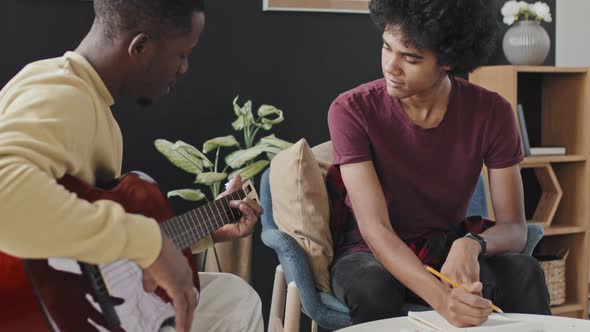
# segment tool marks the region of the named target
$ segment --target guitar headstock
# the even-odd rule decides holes
[[[254,186],[251,180],[247,179],[243,179],[241,183],[242,190],[245,192],[246,196],[260,204],[260,201],[258,195]]]

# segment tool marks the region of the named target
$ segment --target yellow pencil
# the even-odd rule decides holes
[[[426,270],[427,270],[436,276],[448,283],[452,285],[452,287],[465,289],[466,288],[456,282],[445,276],[433,268],[429,266],[425,265]],[[493,304],[492,305],[492,309],[497,312],[499,313],[503,313],[503,311],[498,307]]]

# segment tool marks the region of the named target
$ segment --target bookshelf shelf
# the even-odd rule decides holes
[[[553,315],[563,316],[578,317],[580,312],[584,311],[584,305],[576,303],[565,303],[565,304],[557,306],[552,307],[551,310]]]
[[[482,67],[483,68],[493,68],[494,70],[521,73],[544,73],[549,74],[553,73],[558,74],[571,73],[575,73],[586,74],[588,71],[588,67],[566,67],[544,66],[527,66],[515,65],[517,66],[509,65],[500,65],[496,66],[492,66]],[[470,75],[470,81],[472,76],[474,75]]]
[[[527,167],[549,163],[557,163],[578,162],[582,162],[587,160],[586,155],[562,155],[558,156],[533,156],[525,157],[521,163],[521,167]]]
[[[577,226],[552,226],[548,227],[544,227],[544,235],[547,236],[561,235],[576,234],[584,233],[587,230],[583,227]]]
[[[544,226],[545,234],[537,249],[544,252],[555,252],[562,249],[569,249],[569,254],[566,261],[566,303],[552,308],[553,314],[571,317],[588,318],[588,303],[590,248],[590,162],[588,162],[590,154],[590,67],[514,66],[504,65],[480,67],[469,75],[470,81],[503,96],[512,106],[515,118],[521,129],[526,128],[529,147],[564,147],[567,155],[526,156],[521,165],[527,217],[530,222],[538,221]],[[494,216],[491,200],[488,200],[490,215]],[[518,105],[522,106],[518,113]],[[538,202],[536,207],[531,204]]]

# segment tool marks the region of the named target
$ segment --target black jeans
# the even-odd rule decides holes
[[[409,291],[386,270],[371,253],[361,252],[346,253],[336,260],[331,269],[331,284],[334,295],[349,307],[353,324],[405,315],[402,308],[406,301],[406,295]],[[537,261],[532,257],[519,254],[504,254],[480,259],[480,279],[483,284],[483,296],[489,299],[500,308],[509,313],[551,314],[549,300],[549,295],[545,282],[544,273]]]

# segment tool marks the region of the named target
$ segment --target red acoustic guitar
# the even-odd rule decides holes
[[[22,260],[0,253],[0,331],[48,332],[52,331],[69,332],[99,331],[156,332],[164,325],[173,323],[174,309],[162,290],[158,289],[155,294],[143,291],[142,269],[133,262],[125,260],[99,266],[81,263],[71,259],[57,258],[38,260]],[[169,203],[153,180],[143,173],[133,172],[124,176],[110,189],[97,189],[69,175],[59,181],[64,187],[87,201],[112,200],[122,205],[127,212],[141,214],[156,219],[160,224],[161,229],[185,254],[195,273],[193,280],[197,293],[199,289],[199,279],[188,248],[223,225],[239,220],[241,213],[229,206],[229,200],[240,200],[248,196],[258,201],[256,191],[249,181],[243,182],[241,190],[176,217]]]

